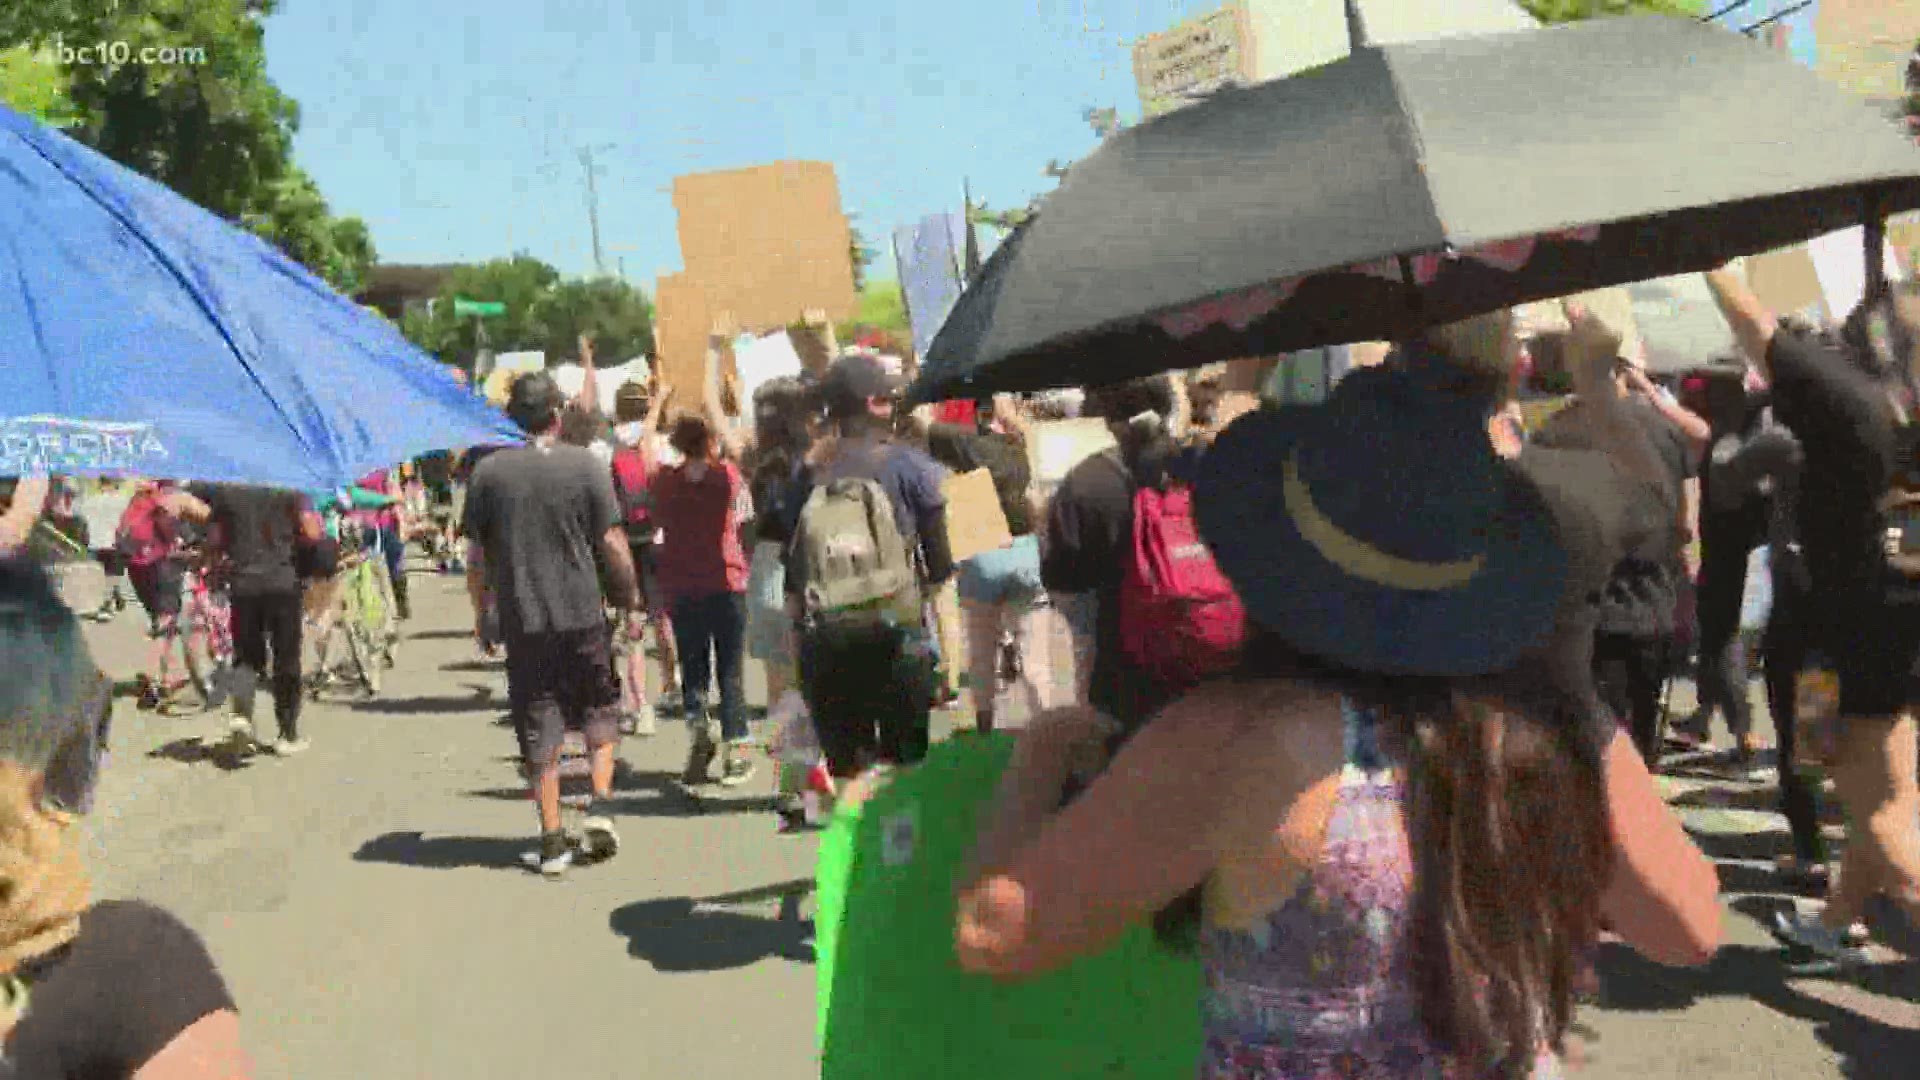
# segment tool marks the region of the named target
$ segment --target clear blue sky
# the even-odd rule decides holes
[[[384,262],[474,261],[523,249],[571,274],[592,271],[579,146],[613,144],[598,154],[602,237],[610,271],[622,256],[628,277],[650,290],[655,274],[680,268],[674,213],[666,189],[674,175],[796,158],[829,161],[837,169],[844,205],[877,248],[895,225],[960,206],[962,177],[994,207],[1018,205],[1054,183],[1041,174],[1050,158],[1069,160],[1091,149],[1095,137],[1079,114],[1084,105],[1117,105],[1129,119],[1138,113],[1126,39],[1217,5],[1195,0],[982,0],[940,4],[901,0],[740,0],[596,2],[589,0],[286,0],[266,30],[269,74],[302,108],[296,159],[314,174],[336,211],[366,218]],[[875,276],[893,277],[890,254],[874,265]]]
[[[366,218],[384,262],[477,261],[523,249],[573,275],[592,271],[579,146],[599,146],[601,233],[610,271],[621,258],[629,278],[649,289],[656,274],[680,268],[673,210],[666,189],[674,175],[796,158],[825,160],[836,166],[844,205],[882,254],[873,274],[894,276],[886,240],[894,226],[959,206],[963,175],[991,206],[1017,206],[1053,183],[1041,174],[1049,159],[1072,160],[1095,143],[1079,112],[1084,105],[1117,106],[1128,120],[1138,115],[1126,41],[1217,6],[1217,0],[703,0],[699,4],[659,0],[285,0],[266,33],[270,74],[303,110],[296,157],[317,178],[336,211]],[[1726,21],[1744,26],[1794,0],[1758,0]],[[1795,17],[1797,47],[1810,46],[1811,9]]]

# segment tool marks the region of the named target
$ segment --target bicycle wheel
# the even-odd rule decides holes
[[[369,695],[377,695],[380,691],[382,667],[376,648],[362,627],[356,625],[347,627],[346,635],[349,654],[357,679]]]

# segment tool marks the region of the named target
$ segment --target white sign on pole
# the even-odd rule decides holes
[[[545,370],[546,366],[546,357],[544,351],[533,351],[507,352],[497,354],[494,359],[494,370],[499,371],[526,372]]]

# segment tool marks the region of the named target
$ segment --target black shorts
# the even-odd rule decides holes
[[[1830,609],[1830,655],[1840,682],[1840,714],[1844,717],[1892,717],[1920,702],[1920,606],[1868,602]]]
[[[657,563],[656,546],[651,540],[641,541],[630,538],[628,542],[630,554],[634,566],[641,607],[649,612],[666,610],[664,600],[659,598],[657,578]]]
[[[849,777],[879,760],[901,765],[915,764],[925,758],[929,745],[930,716],[935,696],[936,669],[930,640],[922,626],[879,625],[805,629],[801,634],[797,658],[801,692],[813,718],[824,756],[835,775]]]
[[[620,693],[611,656],[608,628],[597,626],[586,630],[507,634],[505,643],[509,704],[523,760],[532,768],[556,759],[567,731],[583,731],[590,746],[613,742],[618,736]]]
[[[128,567],[127,576],[137,598],[153,621],[178,617],[182,609],[185,572],[183,565],[176,560],[164,559],[156,563]]]

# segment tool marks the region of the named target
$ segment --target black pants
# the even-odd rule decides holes
[[[748,738],[749,732],[745,711],[743,674],[746,615],[745,593],[728,593],[676,599],[671,606],[672,629],[679,655],[683,704],[688,720],[697,723],[703,720],[710,687],[717,677],[722,738],[730,742]]]
[[[797,658],[801,691],[812,715],[828,766],[836,776],[852,776],[877,761],[911,765],[925,759],[929,743],[929,727],[937,674],[930,637],[923,626],[889,624],[804,628],[800,636]]]
[[[237,670],[234,702],[239,715],[252,720],[258,681],[268,673],[271,652],[271,685],[280,737],[290,740],[297,739],[301,696],[301,671],[303,616],[302,598],[298,592],[277,592],[251,595],[235,595],[231,598],[233,639]]]
[[[1658,762],[1659,719],[1661,690],[1669,669],[1671,641],[1664,637],[1647,638],[1599,632],[1596,636],[1593,661],[1595,679],[1601,699],[1614,714],[1627,720],[1631,737],[1650,768]]]
[[[1711,710],[1718,707],[1725,715],[1728,732],[1738,739],[1751,733],[1752,715],[1748,692],[1746,656],[1739,632],[1739,620],[1747,567],[1747,549],[1736,545],[1717,544],[1706,551],[1697,598],[1697,624],[1699,628],[1697,680],[1702,719],[1709,719]]]
[[[1825,861],[1827,853],[1819,828],[1819,788],[1799,767],[1794,757],[1797,740],[1795,682],[1810,650],[1811,630],[1807,595],[1776,576],[1773,606],[1763,640],[1764,673],[1768,702],[1778,741],[1781,810],[1789,824],[1795,856],[1805,861]]]

